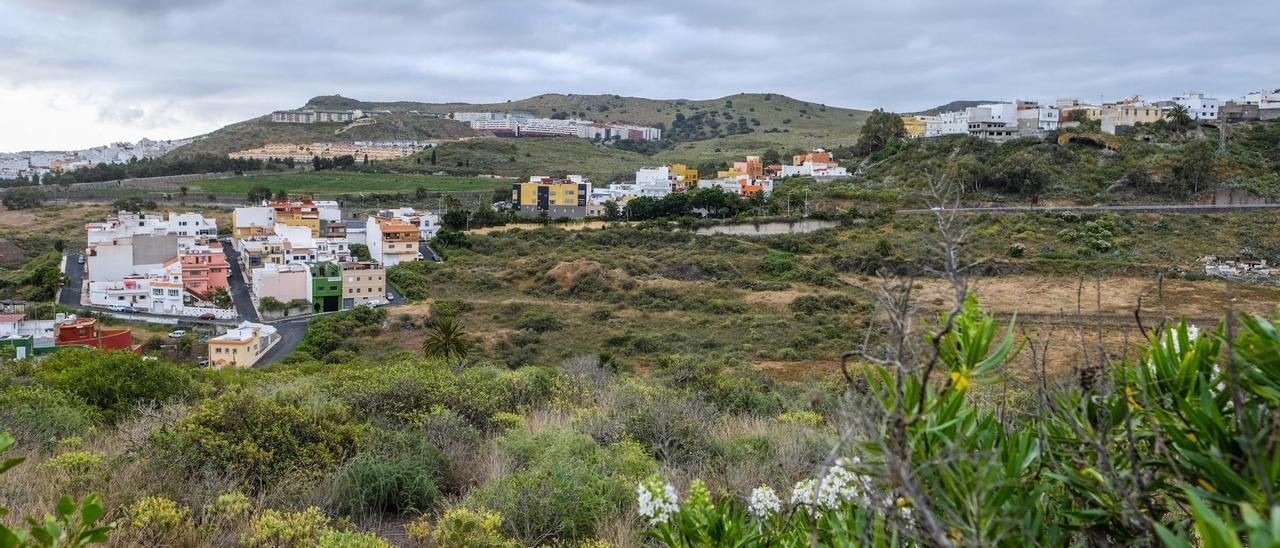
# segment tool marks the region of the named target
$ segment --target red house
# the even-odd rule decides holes
[[[58,329],[55,340],[56,346],[87,346],[107,350],[130,350],[141,353],[141,345],[134,345],[131,330],[124,328],[101,329],[96,318],[80,317],[58,325]]]

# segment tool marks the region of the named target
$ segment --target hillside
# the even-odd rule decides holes
[[[605,181],[633,174],[637,168],[654,163],[653,159],[638,153],[596,144],[586,140],[565,137],[540,139],[513,139],[491,138],[445,143],[433,151],[423,152],[408,158],[389,162],[380,162],[370,166],[371,170],[403,172],[446,172],[453,175],[471,175],[490,174],[518,177],[533,175],[561,176],[567,174],[582,174],[598,181]],[[436,165],[430,164],[433,152],[436,158]]]
[[[662,153],[656,161],[725,161],[771,148],[787,150],[851,145],[868,112],[797,100],[778,94],[737,94],[711,100],[662,100],[606,95],[545,94],[520,100],[493,104],[398,102],[368,102],[336,95],[311,98],[303,108],[387,110],[393,114],[375,118],[376,123],[335,133],[346,124],[274,124],[265,116],[227,126],[197,139],[174,154],[214,153],[223,154],[272,142],[347,142],[356,140],[453,138],[475,134],[463,124],[427,116],[458,111],[520,112],[545,117],[560,115],[605,122],[621,122],[663,127],[667,139],[659,143],[626,143],[621,147],[650,155]],[[503,164],[500,157],[483,159],[482,164]],[[573,167],[562,161],[554,167],[566,169]]]
[[[916,115],[932,115],[944,112],[950,112],[963,110],[967,108],[973,107],[984,104],[999,102],[995,100],[956,100],[933,108],[907,114]]]
[[[179,148],[170,153],[174,155],[213,154],[223,154],[273,143],[349,142],[363,140],[418,140],[452,138],[476,135],[466,124],[425,116],[402,113],[376,117],[370,123],[364,121],[362,125],[336,123],[298,124],[272,123],[269,116],[262,116],[233,124],[197,138],[190,144]]]

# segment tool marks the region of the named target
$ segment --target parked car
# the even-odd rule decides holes
[[[77,258],[77,262],[80,264],[84,264],[86,260],[84,255],[80,254]]]
[[[393,293],[387,292],[386,297],[388,303],[395,300],[395,297]]]
[[[181,338],[187,335],[188,331],[181,329],[177,329],[179,330],[174,330],[168,333],[168,337],[174,339]]]
[[[216,319],[216,316],[212,313],[206,313],[199,316],[198,315],[198,319],[203,320],[212,320]]]
[[[114,312],[119,312],[132,313],[137,311],[131,306],[116,304],[114,304],[107,307],[108,310]]]
[[[423,260],[424,258],[424,256],[420,251],[417,255],[417,260]]]
[[[209,362],[208,358],[203,358],[199,360],[198,365],[202,367],[207,366],[208,366]]]
[[[376,299],[372,299],[365,302],[365,306],[372,308],[376,308],[385,304],[380,300]]]

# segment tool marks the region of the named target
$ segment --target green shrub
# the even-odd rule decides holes
[[[100,414],[97,409],[84,403],[80,398],[63,391],[39,385],[27,386],[10,386],[0,390],[0,430],[16,433],[18,439],[23,439],[48,446],[60,439],[70,436],[80,436],[86,434],[97,424]]]
[[[331,404],[311,404],[306,406],[242,392],[233,392],[201,403],[190,416],[179,422],[175,428],[158,432],[154,437],[162,453],[182,467],[193,470],[209,469],[238,477],[256,488],[275,484],[292,476],[321,474],[354,455],[364,427],[349,422],[349,412],[345,407]]]
[[[129,413],[137,404],[183,399],[194,394],[191,371],[164,361],[149,361],[132,352],[73,349],[60,351],[46,358],[36,372],[37,377],[58,389],[76,395],[89,404],[100,408],[110,421]]]
[[[310,507],[302,512],[280,512],[270,508],[250,520],[249,529],[241,538],[241,544],[248,547],[277,548],[310,548],[316,545],[322,536],[331,531],[329,527],[329,519],[318,507]]]
[[[501,531],[503,519],[501,514],[482,508],[470,509],[463,507],[455,507],[446,512],[433,528],[428,516],[424,516],[406,525],[407,538],[417,546],[434,546],[438,548],[519,548],[520,542],[504,537]]]
[[[581,540],[593,536],[597,524],[608,518],[622,515],[629,506],[634,483],[653,472],[655,464],[638,445],[626,441],[603,448],[586,434],[566,429],[548,429],[533,433],[524,430],[510,431],[499,438],[498,443],[503,452],[517,464],[518,470],[514,473],[481,486],[468,495],[465,504],[469,509],[485,508],[495,510],[506,516],[501,529],[508,535],[529,545],[550,538]]]
[[[189,532],[194,526],[190,509],[177,503],[170,499],[161,497],[144,497],[125,509],[126,520],[127,525],[137,537],[148,545],[165,544]]]
[[[422,513],[433,510],[441,495],[439,483],[448,464],[443,454],[424,439],[412,439],[402,435],[393,435],[391,440],[382,440],[377,448],[363,452],[345,465],[336,475],[335,497],[337,509],[345,514],[359,518],[378,513],[406,514],[412,512]]]

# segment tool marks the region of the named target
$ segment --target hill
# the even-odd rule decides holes
[[[543,117],[564,116],[607,122],[640,124],[664,128],[666,140],[650,143],[621,143],[615,150],[602,153],[627,158],[619,164],[646,163],[629,155],[655,156],[649,163],[664,161],[678,162],[725,161],[773,148],[785,151],[823,146],[830,147],[851,145],[869,112],[804,101],[777,94],[751,93],[706,100],[656,99],[603,95],[547,94],[502,103],[474,104],[470,103],[370,102],[334,95],[313,97],[302,108],[385,110],[392,114],[375,117],[373,124],[276,124],[265,116],[233,124],[201,137],[174,154],[214,153],[223,154],[272,142],[348,142],[358,140],[455,138],[474,134],[467,125],[427,115],[463,111],[484,111],[525,113]],[[576,157],[561,158],[551,171],[571,170]],[[482,165],[512,164],[500,158],[470,158]],[[590,151],[593,145],[583,140],[582,146],[561,144],[555,146]],[[474,152],[500,148],[482,146],[460,148]],[[535,144],[527,148],[541,149],[547,146]]]
[[[957,100],[927,110],[910,113],[912,115],[930,115],[945,112],[950,112],[963,110],[967,108],[973,107],[984,104],[999,102],[995,100]]]

